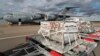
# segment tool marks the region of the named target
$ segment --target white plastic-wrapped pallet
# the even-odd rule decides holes
[[[58,52],[63,53],[64,53],[78,45],[78,42],[77,42],[79,38],[77,37],[79,37],[78,32],[79,30],[78,29],[79,25],[78,27],[78,22],[74,21],[43,21],[42,23],[41,21],[41,25],[40,28],[39,33],[42,34],[45,39],[45,41],[43,41],[43,44],[52,49]]]

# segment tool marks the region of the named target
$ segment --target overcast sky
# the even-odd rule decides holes
[[[33,11],[38,12],[39,10],[48,12],[53,11],[59,11],[63,9],[63,8],[67,6],[67,7],[71,7],[70,6],[72,7],[75,6],[76,7],[80,7],[82,11],[86,11],[90,10],[91,13],[91,10],[100,10],[100,0],[0,0],[0,13],[3,14],[8,12],[21,11],[26,12]]]

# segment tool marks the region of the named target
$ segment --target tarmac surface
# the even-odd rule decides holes
[[[15,25],[9,26],[11,25],[0,25],[0,52],[2,52],[10,49],[15,47],[24,43],[26,43],[25,38],[25,36],[33,35],[37,34],[39,27],[39,25],[25,25],[19,26]],[[100,56],[100,52],[99,54],[100,50],[100,45],[94,50],[96,55],[96,56]],[[93,24],[96,26],[96,29],[100,29],[100,23]],[[89,55],[92,56],[92,55],[93,54]],[[15,37],[16,37],[16,38],[15,39]]]
[[[10,49],[13,48],[18,45],[22,44],[26,42],[25,40],[25,36],[28,36],[37,34],[38,28],[39,30],[39,25],[25,25],[19,26],[15,25],[9,26],[11,25],[0,25],[0,52],[2,52]]]
[[[32,25],[28,26],[30,25],[26,25],[20,26],[14,25],[12,26],[0,26],[0,38],[4,38],[9,37],[18,36],[32,34],[36,34],[39,28],[39,25]]]

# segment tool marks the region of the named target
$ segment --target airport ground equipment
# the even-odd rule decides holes
[[[22,47],[12,50],[13,52],[13,54],[8,55],[10,56],[50,56],[49,53],[50,52],[48,52],[43,48],[42,48],[37,44],[33,42],[32,43],[27,45],[27,46]],[[31,44],[32,44],[32,45],[31,46]]]
[[[31,37],[27,38],[28,44],[26,46],[23,46],[23,47],[18,47],[10,51],[13,51],[13,53],[8,56],[22,56],[23,55],[23,56],[39,56],[40,55],[40,56],[48,56],[48,55],[53,56],[53,55],[59,55],[59,56],[87,56],[92,50],[94,50],[97,44],[96,44],[96,42],[94,42],[94,40],[91,40],[91,39],[82,39],[83,43],[81,45],[79,45],[74,48],[63,54],[61,54],[61,53],[57,52],[55,50],[53,50],[43,45],[42,45],[41,41],[38,40],[41,40],[44,37],[40,35],[35,35],[30,38]],[[86,48],[87,50],[85,50]],[[84,50],[85,50],[85,51]]]

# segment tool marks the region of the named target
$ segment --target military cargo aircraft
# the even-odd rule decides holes
[[[63,20],[70,17],[76,17],[75,15],[74,16],[72,12],[70,14],[69,11],[71,11],[71,9],[77,8],[77,7],[66,7],[66,8],[64,8],[64,10],[61,11],[59,13],[32,13],[31,15],[30,13],[18,12],[17,13],[9,13],[4,16],[3,16],[3,18],[0,18],[5,20],[10,23],[9,24],[18,23],[18,25],[21,25],[22,23],[40,23],[41,21],[49,21],[49,20],[52,21],[52,20]],[[67,13],[68,12],[68,13]]]

